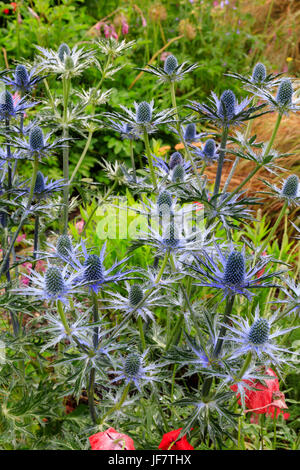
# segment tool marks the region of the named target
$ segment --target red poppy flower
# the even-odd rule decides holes
[[[179,428],[179,429],[171,431],[163,435],[163,437],[160,443],[158,448],[162,450],[194,450],[194,448],[187,440],[186,435],[177,441],[176,440],[179,436],[182,429],[183,428]]]
[[[11,12],[15,13],[16,12],[17,4],[16,2],[11,2],[10,5],[11,6],[14,8],[12,10],[7,8],[6,7],[3,11],[3,13],[7,15],[11,13]]]
[[[122,434],[117,431],[113,428],[109,428],[107,431],[101,432],[95,434],[89,437],[90,443],[93,450],[135,450],[134,443],[132,439],[128,435]]]
[[[284,399],[284,394],[279,389],[279,382],[276,374],[270,367],[264,373],[272,378],[265,380],[266,386],[257,381],[245,380],[245,383],[259,390],[245,390],[245,404],[247,409],[246,412],[251,412],[255,414],[265,414],[274,418],[275,408],[277,417],[282,412],[284,420],[289,418],[289,414],[282,411],[284,409],[288,409]],[[232,385],[230,388],[235,392],[237,392],[237,385]],[[239,404],[241,405],[240,395],[237,394]]]

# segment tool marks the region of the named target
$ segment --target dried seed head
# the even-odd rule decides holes
[[[245,276],[245,260],[243,254],[234,250],[229,256],[225,265],[224,280],[225,283],[235,286],[241,285],[243,283]]]
[[[191,141],[195,140],[196,134],[196,125],[193,123],[188,123],[185,129],[184,138],[187,141]]]
[[[183,162],[183,158],[180,152],[175,152],[170,156],[169,167],[172,171],[176,165],[184,163]]]
[[[212,158],[214,156],[215,152],[215,146],[216,148],[215,141],[212,139],[208,139],[205,144],[204,147],[203,151],[208,157]]]
[[[124,366],[124,371],[127,376],[132,378],[137,377],[140,371],[141,367],[141,359],[139,355],[135,353],[132,353],[127,356]]]
[[[182,165],[180,164],[179,164],[174,167],[172,175],[172,181],[175,182],[181,182],[184,180],[185,172],[185,171]]]
[[[48,295],[52,296],[56,296],[64,292],[65,288],[65,285],[63,277],[60,269],[54,266],[49,266],[46,272],[45,277],[45,289]]]
[[[100,259],[97,255],[93,254],[91,256],[90,254],[84,264],[85,267],[84,276],[85,281],[90,282],[95,281],[99,281],[103,280],[104,276],[103,275],[103,267]]]
[[[142,300],[144,296],[143,289],[137,284],[135,284],[131,286],[129,292],[129,301],[130,305],[134,307],[138,305]]]
[[[261,63],[257,63],[254,67],[252,75],[252,82],[255,83],[260,83],[264,81],[266,77],[267,73],[266,74],[266,69],[265,65]]]
[[[31,151],[37,151],[41,150],[44,146],[44,138],[42,129],[38,126],[32,128],[29,134],[29,144]]]
[[[68,235],[64,234],[58,238],[56,245],[56,250],[58,254],[66,258],[68,258],[72,252],[73,250],[72,244],[70,239]]]
[[[34,193],[42,193],[45,189],[45,182],[43,174],[41,171],[38,171],[37,173],[35,185],[34,189]]]
[[[222,94],[220,99],[219,114],[225,118],[226,120],[230,120],[234,115],[235,111],[235,105],[236,101],[235,94],[230,90],[225,90]]]
[[[283,105],[288,105],[292,103],[292,98],[293,92],[292,83],[290,79],[283,79],[280,84],[277,93],[276,100],[278,104]]]
[[[175,56],[171,55],[166,58],[164,65],[164,71],[169,75],[173,74],[176,69],[178,66],[178,62]]]
[[[253,324],[250,329],[248,337],[250,342],[256,345],[259,345],[265,343],[268,339],[270,330],[270,326],[268,321],[265,319],[257,319]]]
[[[71,52],[69,46],[67,44],[63,43],[59,46],[58,53],[59,58],[63,63],[65,60],[66,56],[69,56]]]
[[[136,115],[136,122],[141,124],[150,122],[152,117],[152,110],[150,104],[147,102],[144,101],[139,104],[138,105]]]
[[[29,78],[27,70],[25,66],[23,65],[17,65],[16,69],[15,70],[15,81],[17,85],[21,88],[27,85],[29,81]]]
[[[282,191],[282,195],[290,198],[294,198],[297,197],[298,193],[299,183],[299,179],[297,175],[290,175],[286,180],[284,183]]]

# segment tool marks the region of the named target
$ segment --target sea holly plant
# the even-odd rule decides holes
[[[0,393],[5,403],[0,412],[0,444],[36,448],[57,448],[65,439],[82,449],[89,441],[100,450],[122,445],[116,436],[132,440],[129,448],[179,450],[210,448],[243,449],[250,424],[247,412],[261,417],[259,448],[270,441],[262,438],[272,427],[273,449],[280,438],[275,432],[287,417],[283,390],[286,378],[299,362],[293,338],[299,325],[299,285],[294,251],[285,256],[286,235],[293,227],[292,210],[299,205],[299,175],[284,175],[277,158],[284,157],[274,147],[277,130],[288,111],[298,112],[298,99],[291,79],[269,73],[263,63],[256,64],[251,74],[233,73],[228,75],[241,83],[248,95],[240,100],[230,87],[218,96],[213,92],[204,104],[193,100],[178,108],[175,84],[191,73],[197,73],[197,64],[189,65],[171,53],[164,64],[141,69],[157,78],[169,101],[165,110],[152,96],[138,94],[118,109],[101,107],[112,95],[102,85],[121,69],[117,58],[135,45],[130,42],[101,39],[80,45],[58,44],[55,50],[39,47],[32,64],[22,63],[0,75],[5,88],[0,97],[1,142],[0,157],[1,299],[1,338],[7,350],[7,360],[0,370]],[[113,158],[99,162],[109,184],[80,181],[78,174],[97,131],[118,134],[120,141],[129,140],[131,167]],[[256,205],[263,203],[266,194],[276,198],[281,207],[275,223],[254,239],[250,233],[262,222],[256,218]],[[272,112],[278,116],[269,142],[261,142],[252,134],[249,122]],[[182,145],[179,150],[160,155],[150,138],[164,130]],[[246,185],[260,169],[266,169],[264,182],[268,190],[255,195],[246,194]],[[71,175],[68,160],[76,138],[83,141],[83,150]],[[249,161],[253,167],[239,184],[233,185],[235,170],[243,159]],[[62,176],[54,181],[48,171],[49,160],[61,158]],[[87,67],[93,68],[96,83],[86,84],[83,74]],[[285,222],[284,240],[274,240],[277,228]],[[31,179],[23,179],[24,164],[32,165]],[[263,406],[249,410],[249,403],[262,403],[256,394],[263,394]],[[276,175],[283,176],[279,186],[272,181]],[[206,124],[212,124],[219,129],[211,134]],[[225,180],[224,164],[231,166]],[[18,101],[11,93],[19,93]],[[87,203],[93,195],[95,203]]]

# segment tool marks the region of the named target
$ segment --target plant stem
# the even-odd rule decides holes
[[[112,335],[113,337],[117,335],[117,334],[120,330],[129,320],[132,316],[144,303],[153,291],[155,288],[155,286],[160,281],[163,274],[169,258],[169,251],[166,251],[161,267],[159,273],[158,273],[154,283],[155,285],[151,288],[146,292],[143,298],[131,311],[129,315],[118,325],[116,329],[113,333]]]
[[[34,235],[34,242],[33,255],[33,259],[36,260],[38,248],[39,240],[39,217],[37,214],[35,217]]]
[[[151,151],[148,134],[146,130],[144,130],[144,141],[146,150],[146,154],[147,154],[151,177],[154,188],[154,190],[157,186],[157,183],[153,165],[153,161]]]
[[[217,342],[217,343],[213,352],[213,357],[214,359],[218,358],[219,355],[221,351],[224,340],[223,337],[226,331],[226,326],[224,325],[221,328]],[[232,310],[234,302],[235,296],[236,295],[230,295],[227,297],[223,323],[225,324],[228,323]],[[202,388],[202,396],[204,399],[208,397],[211,387],[213,379],[210,377],[205,379]]]
[[[19,225],[14,233],[12,240],[4,258],[3,259],[0,271],[0,276],[6,271],[7,263],[8,263],[10,254],[13,248],[17,238],[23,226],[23,224],[26,219],[27,218],[29,209],[30,209],[33,198],[34,189],[35,185],[38,168],[38,164],[39,162],[38,157],[36,154],[34,158],[33,170],[33,174],[32,176],[30,190],[27,203],[26,208],[21,218]]]
[[[91,417],[94,424],[98,423],[97,422],[97,416],[94,402],[95,382],[95,367],[90,370],[89,382],[88,387],[88,403]]]
[[[97,323],[99,320],[98,300],[98,299],[97,295],[92,289],[92,293],[93,313],[93,319],[94,323]],[[96,326],[94,329],[93,344],[95,349],[97,349],[98,345],[98,340],[99,342],[98,336],[99,328]]]
[[[63,301],[59,300],[57,302],[57,307],[60,318],[65,329],[66,334],[70,336],[71,335],[71,331],[66,318],[62,302]]]
[[[272,449],[275,450],[276,450],[277,438],[277,432],[276,434],[277,428],[277,409],[276,407],[274,411],[273,422],[273,442]]]
[[[221,143],[220,152],[219,154],[218,165],[215,182],[213,196],[217,195],[219,192],[223,167],[225,154],[226,152],[226,145],[228,137],[228,133],[229,129],[227,125],[226,124],[223,128]]]
[[[273,131],[271,138],[265,151],[264,156],[268,155],[269,152],[272,147],[273,144],[279,127],[282,117],[283,116],[282,113],[278,113],[277,119]]]
[[[247,355],[243,365],[238,375],[238,378],[242,378],[249,367],[252,359],[252,352],[250,351]]]
[[[113,407],[104,415],[99,423],[100,424],[102,424],[108,416],[109,416],[115,411],[119,410],[126,399],[130,388],[130,383],[128,383],[126,387],[124,389],[123,393],[119,402]]]
[[[136,182],[136,169],[134,156],[133,147],[133,141],[134,140],[130,139],[130,153],[131,161],[133,172],[134,182]]]
[[[143,328],[143,324],[141,316],[140,317],[139,315],[137,320],[140,334],[142,349],[142,351],[143,353],[146,348],[146,344],[144,334]]]
[[[182,142],[184,146],[186,156],[189,160],[193,168],[193,170],[197,179],[199,190],[201,187],[201,179],[194,161],[182,133],[176,101],[175,86],[174,82],[171,82],[170,86],[171,94],[171,99],[173,108],[174,108],[176,120],[176,125],[178,133]],[[204,168],[202,168],[203,170],[204,172]]]
[[[63,199],[63,233],[67,234],[68,222],[69,194],[69,145],[67,142],[63,149],[63,174],[64,178]],[[67,139],[69,137],[68,120],[68,103],[71,83],[70,79],[64,78],[63,81],[63,101],[64,105],[63,112],[63,138]]]
[[[92,139],[93,133],[95,131],[91,130],[90,129],[88,136],[85,146],[79,159],[73,172],[69,181],[69,185],[71,185],[83,161],[88,150]]]

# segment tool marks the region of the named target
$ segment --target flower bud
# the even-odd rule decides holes
[[[185,172],[185,171],[182,165],[179,164],[174,167],[172,177],[172,182],[181,182],[184,180]]]
[[[44,138],[42,129],[40,127],[36,126],[37,127],[32,128],[29,134],[29,144],[31,151],[37,151],[41,150],[44,146]]]
[[[37,173],[34,190],[34,193],[42,193],[45,189],[45,182],[43,174],[41,171],[38,171]]]
[[[58,239],[56,245],[56,249],[57,253],[63,257],[67,258],[69,257],[73,250],[72,244],[69,236],[65,234],[62,234]]]
[[[136,122],[141,124],[150,122],[152,117],[152,110],[150,104],[144,101],[138,105],[136,115]]]
[[[250,329],[250,331],[248,337],[250,342],[256,345],[259,345],[264,343],[268,340],[270,328],[269,322],[265,319],[257,319],[253,324]]]
[[[283,187],[282,191],[282,195],[288,197],[293,198],[297,197],[298,193],[299,183],[299,179],[297,175],[290,175],[286,180]]]
[[[130,305],[134,307],[138,305],[142,300],[144,295],[143,292],[142,288],[137,284],[135,284],[130,287],[129,296],[129,301]]]
[[[255,83],[260,83],[264,81],[266,77],[266,69],[265,65],[261,63],[257,63],[254,68],[253,70],[252,77],[252,82]]]
[[[66,55],[65,58],[64,62],[65,66],[65,69],[68,70],[72,70],[74,67],[74,62],[71,56]]]
[[[215,152],[215,141],[212,139],[208,139],[205,144],[204,147],[203,151],[205,154],[206,155],[211,158],[214,156]]]
[[[58,53],[59,58],[63,63],[65,60],[66,56],[69,56],[71,52],[69,46],[67,44],[63,43],[59,46]]]
[[[48,295],[53,296],[58,296],[59,294],[64,292],[65,288],[65,284],[60,269],[54,266],[49,266],[46,272],[45,277],[45,289]]]
[[[245,260],[243,254],[234,250],[229,256],[225,265],[224,280],[225,283],[235,286],[241,285],[244,281],[245,275]]]
[[[171,170],[175,168],[176,165],[184,163],[183,162],[183,158],[180,152],[175,152],[170,156],[169,167]]]
[[[176,69],[178,66],[178,62],[175,56],[171,55],[166,58],[164,65],[164,71],[169,75],[173,74]]]
[[[283,105],[288,105],[292,103],[292,98],[293,92],[292,83],[290,79],[283,79],[280,84],[277,93],[276,100],[278,104]]]
[[[184,140],[188,141],[192,141],[195,140],[196,134],[196,126],[194,123],[190,123],[186,125],[184,136]]]

